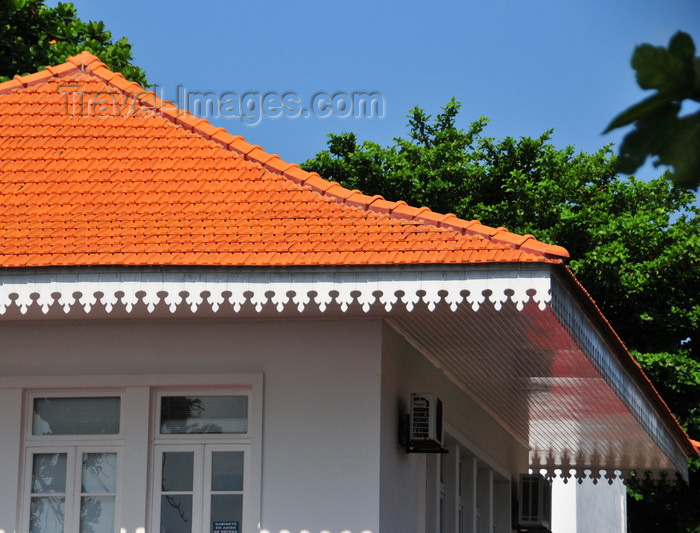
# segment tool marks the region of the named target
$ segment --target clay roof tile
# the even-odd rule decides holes
[[[496,262],[561,262],[568,255],[563,248],[470,221],[352,190],[308,172],[184,110],[112,72],[94,55],[84,51],[65,63],[0,84],[0,194],[3,200],[0,212],[0,263],[1,267],[27,267],[83,265],[280,265],[368,265]],[[106,95],[102,113],[66,114],[67,89]],[[110,94],[123,106],[111,107]]]

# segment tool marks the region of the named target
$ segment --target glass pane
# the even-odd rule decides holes
[[[117,458],[116,453],[84,453],[82,461],[82,485],[81,492],[86,493],[116,493],[116,474]]]
[[[98,397],[96,398],[38,398],[34,399],[33,435],[77,435],[118,434],[120,425],[120,397]]]
[[[179,396],[163,396],[161,400],[161,426],[160,430],[162,434],[174,434],[239,433],[247,433],[248,405],[248,396],[201,396],[197,397]]]
[[[66,463],[67,457],[65,453],[61,454],[34,454],[33,458],[32,481],[32,494],[66,493]]]
[[[212,476],[211,491],[243,491],[243,452],[213,452],[212,457]]]
[[[114,533],[115,496],[90,496],[81,498],[80,523],[80,533]]]
[[[193,487],[193,472],[194,452],[164,452],[162,455],[162,485],[161,487],[163,492],[178,491],[192,491]]]
[[[211,526],[210,533],[240,533],[241,529],[242,511],[242,495],[211,495]]]
[[[30,533],[63,533],[64,529],[65,501],[64,497],[32,497],[30,509]]]
[[[191,533],[192,529],[192,495],[175,495],[169,496],[163,495],[161,498],[161,510],[160,533]]]

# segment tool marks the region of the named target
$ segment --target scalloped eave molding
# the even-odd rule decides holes
[[[564,466],[548,467],[544,468],[533,464],[531,460],[530,465],[530,472],[537,472],[549,479],[561,478],[565,484],[573,480],[580,484],[587,480],[594,484],[603,483],[612,484],[617,479],[621,480],[625,484],[632,479],[649,480],[656,483],[668,477],[668,470],[656,470],[636,473],[632,470],[628,470],[597,468],[591,466],[583,467]]]
[[[551,278],[548,270],[386,271],[288,272],[211,272],[199,271],[177,272],[88,272],[56,273],[47,271],[0,274],[0,316],[17,307],[23,315],[37,306],[44,315],[59,308],[66,315],[78,309],[87,314],[98,306],[110,314],[118,304],[129,313],[142,302],[150,314],[163,302],[172,313],[188,309],[194,314],[205,306],[216,313],[227,310],[236,313],[250,303],[258,313],[271,304],[280,312],[291,307],[301,313],[312,304],[325,313],[331,304],[337,304],[344,313],[354,304],[359,304],[364,312],[377,309],[389,312],[399,303],[411,312],[422,301],[432,312],[439,303],[445,303],[454,311],[465,302],[476,311],[487,300],[499,311],[506,301],[512,301],[520,311],[530,299],[544,311],[551,299]]]

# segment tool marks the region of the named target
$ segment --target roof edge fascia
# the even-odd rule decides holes
[[[466,305],[477,311],[485,302],[500,310],[504,303],[511,301],[521,310],[528,301],[533,301],[544,311],[551,300],[551,270],[548,265],[539,264],[540,269],[529,265],[512,264],[513,269],[499,264],[457,268],[394,268],[198,269],[177,268],[155,269],[106,268],[98,269],[16,269],[0,273],[0,319],[103,316],[136,314],[139,309],[147,316],[157,311],[162,316],[236,315],[245,311],[259,314],[263,312],[289,312],[301,314],[311,311],[328,314],[337,312],[346,313],[351,309],[364,313],[374,312],[389,313],[398,309],[410,312],[421,305],[432,311],[439,305],[447,305],[454,311]]]
[[[636,403],[630,400],[630,394],[642,398],[655,414],[685,457],[684,464],[677,464],[681,459],[669,449],[670,443],[658,434],[658,428],[654,428],[641,412],[630,409],[643,427],[676,465],[687,481],[687,459],[698,454],[692,442],[663,399],[613,328],[591,296],[582,285],[568,266],[553,268],[551,309],[553,313],[583,350],[611,388],[626,405],[630,406]],[[635,386],[635,390],[622,388],[618,370],[624,372]],[[574,325],[571,313],[578,315],[579,328]],[[613,356],[606,361],[601,352],[601,348]],[[619,369],[609,365],[610,361],[619,364]]]

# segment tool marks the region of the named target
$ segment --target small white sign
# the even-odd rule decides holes
[[[239,521],[215,521],[213,524],[213,533],[240,533],[239,528]]]

